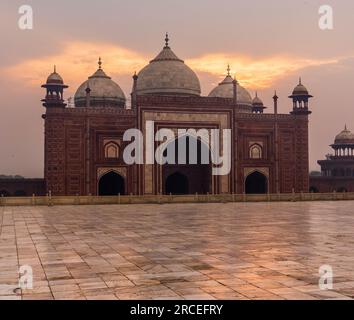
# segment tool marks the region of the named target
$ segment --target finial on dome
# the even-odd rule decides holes
[[[227,70],[227,76],[230,76],[230,73],[231,69],[229,64],[228,63]]]
[[[258,98],[258,92],[257,90],[255,94],[256,98]]]
[[[99,58],[98,64],[100,71],[102,68],[102,60],[100,56]]]
[[[169,37],[168,32],[166,32],[165,43],[165,48],[169,48]]]
[[[54,73],[56,73],[56,65],[54,65]]]
[[[345,131],[348,131],[347,126],[347,124],[345,124]]]
[[[299,85],[302,85],[302,79],[303,78],[299,77]]]

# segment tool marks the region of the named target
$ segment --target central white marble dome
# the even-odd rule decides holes
[[[136,91],[136,95],[168,95],[191,96],[200,96],[201,92],[201,86],[198,78],[194,71],[187,66],[184,61],[178,58],[168,45],[168,37],[166,37],[166,45],[156,58],[152,61],[138,73],[138,77]]]

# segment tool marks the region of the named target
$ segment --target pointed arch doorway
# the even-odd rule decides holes
[[[258,171],[254,171],[254,172],[248,175],[245,181],[245,193],[248,194],[264,194],[268,193],[268,178],[262,173]]]
[[[176,172],[176,173],[170,175],[166,180],[166,187],[165,185],[166,194],[180,195],[184,195],[189,194],[189,184],[188,177],[180,172]]]
[[[123,177],[119,174],[114,171],[110,171],[102,176],[99,180],[98,187],[98,195],[101,196],[112,196],[120,194],[121,195],[125,195],[125,181]]]
[[[212,192],[212,168],[210,160],[211,156],[209,146],[199,139],[188,135],[174,141],[175,153],[175,164],[167,164],[162,166],[162,174],[163,182],[162,186],[163,190],[162,192],[166,194],[186,195],[191,194],[206,194]],[[194,154],[190,154],[190,144],[194,143],[195,149]],[[181,144],[184,148],[179,149],[179,139],[184,139]],[[180,157],[184,159],[184,164],[178,164]],[[207,157],[209,154],[209,162],[202,158]]]

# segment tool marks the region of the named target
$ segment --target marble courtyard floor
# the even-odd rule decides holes
[[[297,202],[293,203],[197,204],[167,205],[21,207],[0,207],[0,299],[346,299],[354,297],[354,202]],[[319,286],[319,268],[323,265],[331,265],[334,273],[334,288],[330,291],[320,291]],[[28,265],[33,269],[33,289],[18,290],[19,266]]]

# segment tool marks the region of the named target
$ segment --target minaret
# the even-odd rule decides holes
[[[279,138],[278,117],[278,98],[276,90],[275,93],[273,97],[274,105],[274,148],[275,158],[274,156],[275,164],[275,191],[277,194],[280,193],[280,182],[279,161]]]
[[[137,95],[136,94],[137,86],[138,76],[136,72],[135,72],[133,76],[133,87],[131,95],[131,110],[136,109],[136,99]]]
[[[43,106],[47,108],[52,107],[65,108],[67,104],[64,102],[64,98],[63,95],[64,89],[68,88],[68,86],[64,84],[62,77],[58,74],[56,70],[56,66],[54,66],[54,71],[47,79],[46,84],[42,85],[43,86],[41,87],[46,89],[46,95],[44,99],[42,100],[43,104]]]
[[[237,90],[238,82],[236,78],[236,74],[232,82],[233,86],[233,95],[234,105],[237,106],[238,101]],[[230,72],[230,67],[228,64],[228,70],[227,68],[228,73],[227,76],[230,77],[231,77]]]
[[[278,113],[278,100],[279,96],[278,98],[277,93],[275,90],[275,93],[273,97],[274,105],[274,114],[277,115]]]
[[[288,97],[293,100],[293,110],[289,113],[293,116],[294,126],[296,126],[296,132],[294,142],[295,147],[294,152],[294,160],[293,169],[295,173],[293,179],[293,188],[295,192],[303,192],[309,190],[309,131],[308,125],[309,121],[308,116],[312,113],[309,109],[309,99],[313,97],[302,83],[301,77],[299,80],[299,84],[294,89],[292,95]]]
[[[302,83],[301,76],[299,79],[299,84],[294,88],[292,95],[288,97],[293,100],[293,110],[290,114],[297,115],[308,115],[312,113],[309,109],[309,99],[313,97],[313,96],[309,94],[308,90],[306,88]]]

